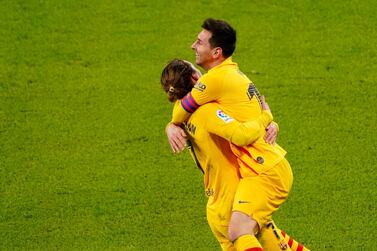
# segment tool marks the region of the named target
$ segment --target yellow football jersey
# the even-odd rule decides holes
[[[191,143],[191,153],[204,175],[204,182],[205,192],[208,197],[207,210],[207,214],[216,218],[216,222],[220,224],[228,224],[233,200],[239,181],[239,168],[236,157],[231,151],[229,141],[233,141],[249,143],[258,138],[265,131],[265,126],[272,121],[272,115],[266,111],[262,114],[257,119],[243,123],[238,122],[223,112],[216,103],[209,103],[200,107],[189,119],[185,124],[185,128]]]
[[[253,84],[238,68],[237,64],[233,62],[230,57],[221,64],[211,69],[198,80],[192,91],[188,94],[180,101],[181,105],[174,108],[172,122],[175,124],[180,124],[187,120],[190,114],[196,110],[199,106],[209,102],[215,101],[220,104],[224,112],[232,116],[239,121],[243,122],[249,120],[253,116],[259,116],[261,109],[257,91]]]
[[[211,69],[198,80],[192,91],[181,100],[176,103],[181,104],[174,106],[172,122],[175,124],[180,124],[187,120],[191,113],[195,111],[200,106],[209,102],[214,102],[218,103],[222,111],[238,121],[243,122],[257,118],[261,115],[262,111],[259,94],[253,83],[240,71],[236,63],[232,62],[232,58],[228,58],[221,64]],[[265,142],[264,137],[265,131],[252,145],[246,146],[240,146],[232,145],[231,149],[238,158],[242,177],[258,174],[271,168],[283,159],[286,153],[281,147],[276,144],[273,146]]]

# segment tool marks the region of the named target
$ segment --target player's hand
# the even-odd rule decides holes
[[[277,125],[273,122],[271,122],[266,128],[266,133],[264,138],[266,142],[272,145],[274,145],[276,142],[277,137],[278,133],[279,130]],[[262,96],[261,99],[261,105],[263,110],[268,110],[270,113],[271,111],[271,110],[268,104],[265,99],[265,96]]]
[[[170,123],[166,126],[165,131],[167,135],[168,139],[168,140],[173,152],[176,153],[178,153],[182,151],[186,146],[186,137],[187,137],[183,129],[182,128],[171,123]]]
[[[267,143],[273,145],[277,142],[276,141],[278,135],[279,129],[277,125],[273,122],[271,122],[266,128],[266,133],[264,138]]]

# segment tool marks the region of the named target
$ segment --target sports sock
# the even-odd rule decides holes
[[[265,251],[287,250],[298,251],[311,251],[305,247],[278,228],[277,227],[273,221],[270,221],[265,228],[264,227],[259,235],[259,239]],[[287,248],[289,247],[290,249]]]
[[[311,251],[308,249],[300,243],[295,240],[284,232],[285,231],[279,230],[284,238],[286,242],[287,242],[290,247],[292,251]]]
[[[236,246],[237,251],[263,251],[262,247],[255,236],[253,235],[247,234],[249,235],[243,235],[238,238],[234,243],[235,248]]]
[[[289,251],[291,250],[287,242],[272,222],[269,222],[266,227],[264,227],[258,235],[259,239],[260,242],[263,247],[264,251]]]

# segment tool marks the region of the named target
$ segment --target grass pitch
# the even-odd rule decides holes
[[[294,186],[289,198],[274,218],[278,225],[313,250],[375,250],[374,233],[376,219],[376,132],[377,28],[377,4],[373,1],[209,1],[181,2],[164,0],[151,2],[131,1],[6,1],[1,2],[0,16],[0,250],[220,250],[205,220],[205,198],[202,187],[202,177],[187,153],[177,156],[171,154],[164,133],[164,127],[170,117],[171,108],[159,86],[159,76],[166,62],[175,57],[195,60],[190,47],[200,29],[201,22],[208,17],[225,19],[235,27],[238,33],[238,42],[234,59],[267,98],[281,129],[278,141],[287,151],[295,176]]]

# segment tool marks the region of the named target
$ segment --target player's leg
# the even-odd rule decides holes
[[[263,247],[264,251],[281,251],[286,250],[287,245],[288,246],[290,247],[292,251],[309,251],[308,249],[301,244],[295,240],[291,238],[277,227],[273,221],[270,221],[267,225],[267,226],[262,229],[258,235],[258,238]]]
[[[227,235],[227,231],[228,227],[227,225],[218,225],[216,226],[212,225],[211,228],[212,231],[215,236],[221,247],[222,251],[237,251],[237,250],[233,244],[229,239]]]
[[[223,251],[237,251],[232,242],[229,240],[227,230],[228,232],[228,225],[229,219],[225,222],[220,219],[218,215],[220,211],[214,210],[209,210],[207,206],[207,220],[211,230],[215,237],[219,243]],[[231,206],[229,209],[225,209],[226,211],[230,211]]]
[[[258,229],[262,229],[266,226],[272,215],[286,199],[292,184],[293,177],[289,164],[285,159],[283,161],[264,173],[254,176],[248,177],[244,177],[240,182],[238,186],[233,204],[233,212],[229,226],[229,237],[231,241],[234,241],[237,250],[243,250],[248,245],[252,248],[258,248],[262,250],[259,242],[256,242],[255,233]],[[240,249],[237,243],[243,243],[243,245],[240,244]],[[288,246],[285,250],[291,250]]]
[[[221,247],[222,251],[237,251],[237,250],[233,244],[227,237],[227,235],[224,235],[224,234],[221,229],[216,229],[221,231],[213,231],[213,232]],[[222,226],[220,227],[224,229],[223,230],[227,231],[228,226]]]
[[[292,182],[293,178],[290,166],[288,162],[284,159],[274,168],[266,172],[264,177],[262,178],[263,182],[262,182],[266,188],[266,193],[269,199],[265,211],[268,212],[272,212],[271,214],[277,209],[275,205],[281,205],[285,200],[291,187]],[[271,251],[277,251],[286,250],[293,245],[288,245],[288,242],[284,238],[281,232],[270,218],[261,228],[259,235],[259,239],[263,246],[264,250]],[[271,184],[269,187],[265,184]]]
[[[260,232],[258,235],[258,238],[262,245],[264,249],[264,251],[284,251],[287,249],[288,245],[284,238],[281,234],[275,227],[275,226],[271,220]]]
[[[229,234],[229,240],[233,242],[236,249],[244,251],[249,250],[258,251],[263,250],[259,242],[255,236],[255,229],[257,229],[257,222],[248,215],[242,212],[237,211],[233,211],[229,225],[228,236]]]
[[[290,247],[292,251],[311,251],[308,249],[302,244],[298,242],[288,235],[283,231],[279,229],[276,230],[279,231],[280,231],[282,236],[283,236],[285,240],[288,244]]]
[[[228,240],[229,239],[224,239],[224,240],[220,242],[220,245],[222,249],[222,251],[237,251],[237,250],[233,244],[233,243]]]
[[[228,234],[230,241],[232,241],[237,249],[242,251],[247,250],[263,250],[262,247],[254,234],[259,231],[259,225],[258,218],[255,218],[255,213],[262,205],[267,203],[267,198],[263,190],[259,185],[259,176],[247,177],[241,179],[238,185],[233,204],[233,210],[229,224]]]

